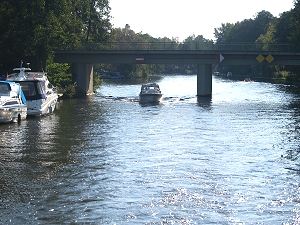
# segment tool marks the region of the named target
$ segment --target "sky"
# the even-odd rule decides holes
[[[181,0],[183,1],[175,0],[110,0],[111,14],[112,18],[111,22],[114,28],[125,28],[125,24],[129,24],[131,30],[137,33],[141,32],[145,34],[147,33],[155,38],[164,37],[173,38],[178,38],[180,42],[192,35],[197,36],[202,34],[204,38],[214,40],[214,28],[219,28],[224,23],[234,23],[248,19],[254,18],[257,13],[263,10],[270,12],[273,16],[278,17],[283,12],[288,11],[294,7],[293,0]]]

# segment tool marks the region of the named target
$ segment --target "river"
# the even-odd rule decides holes
[[[0,158],[1,171],[0,178],[0,224],[201,224],[300,224],[300,165],[299,161],[300,95],[296,93],[294,86],[261,82],[246,82],[213,77],[213,91],[211,99],[196,97],[196,76],[187,76],[152,76],[151,81],[158,82],[164,95],[163,101],[157,105],[139,105],[138,98],[141,82],[130,80],[106,80],[96,95],[81,99],[61,100],[61,108],[55,111],[53,115],[39,118],[31,118],[18,124],[6,124],[0,126],[1,133]]]

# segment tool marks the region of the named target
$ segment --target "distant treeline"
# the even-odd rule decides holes
[[[76,92],[76,84],[71,81],[70,65],[53,63],[54,50],[62,49],[79,49],[88,43],[107,42],[168,42],[179,44],[178,38],[160,37],[156,38],[146,33],[135,33],[127,23],[123,28],[113,28],[111,22],[109,0],[46,0],[42,1],[30,0],[1,0],[0,5],[0,70],[1,74],[11,73],[14,67],[19,67],[20,61],[29,62],[32,70],[39,71],[43,70],[48,72],[49,79],[58,86],[65,96],[73,97]],[[223,23],[220,28],[215,28],[214,35],[217,43],[244,42],[260,43],[267,46],[271,43],[298,44],[300,40],[300,0],[295,0],[293,9],[283,13],[277,17],[266,11],[258,12],[255,17],[234,23]],[[99,64],[95,65],[96,71],[118,71],[127,77],[146,76],[150,74],[196,74],[196,65],[117,65]],[[249,66],[236,66],[232,67],[213,68],[223,73],[230,71],[240,75],[263,76],[290,79],[296,82],[300,79],[300,68],[296,66],[261,66],[257,67]],[[206,39],[201,35],[190,35],[181,44],[188,44],[193,43],[197,44],[214,42],[212,40]]]

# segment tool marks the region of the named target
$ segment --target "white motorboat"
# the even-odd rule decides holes
[[[160,102],[163,95],[161,92],[159,85],[155,83],[148,83],[146,84],[142,84],[141,89],[139,96],[139,101],[144,103],[145,102]]]
[[[0,83],[0,123],[19,122],[22,120],[26,119],[27,115],[27,110],[26,99],[19,84],[14,82],[1,80]]]
[[[22,62],[21,67],[12,69],[15,71],[19,71],[20,72],[8,75],[8,80],[10,80],[20,84],[23,92],[25,96],[27,104],[27,116],[36,116],[52,114],[55,109],[59,103],[58,102],[58,97],[57,88],[52,85],[49,81],[45,72],[29,72],[32,70],[28,67],[26,68],[22,67]]]

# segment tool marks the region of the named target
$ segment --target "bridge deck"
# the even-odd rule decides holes
[[[221,51],[217,50],[101,50],[93,50],[95,51],[87,50],[76,50],[72,51],[56,51],[54,61],[60,63],[81,63],[94,64],[99,63],[122,64],[133,64],[137,63],[136,58],[138,56],[143,56],[144,59],[143,64],[210,64],[233,65],[300,65],[300,52],[261,51],[235,51],[225,50]],[[216,56],[221,53],[225,60],[219,62],[217,61]],[[262,60],[257,59],[261,54]],[[269,62],[267,59],[268,55],[270,58]]]

